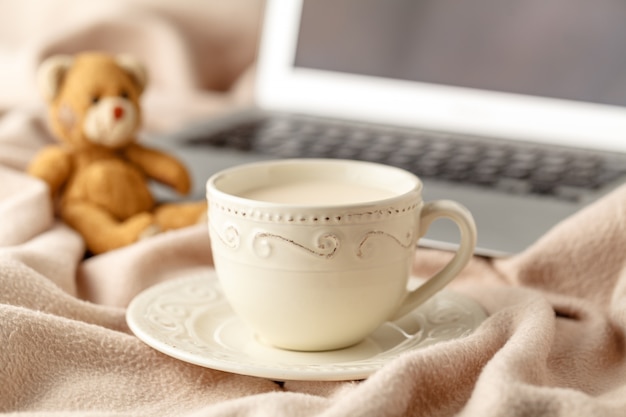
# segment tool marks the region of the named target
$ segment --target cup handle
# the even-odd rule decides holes
[[[438,218],[448,218],[456,223],[460,231],[460,247],[449,263],[440,271],[416,289],[408,293],[406,297],[394,314],[391,320],[396,320],[413,310],[442,289],[458,275],[467,264],[473,255],[476,244],[477,234],[475,223],[469,210],[460,204],[449,200],[440,200],[426,203],[422,209],[420,217],[420,238],[425,235],[431,223]]]

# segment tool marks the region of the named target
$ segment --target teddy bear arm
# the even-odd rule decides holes
[[[126,155],[129,160],[141,168],[150,178],[167,185],[171,187],[181,194],[187,194],[191,187],[191,181],[187,170],[182,163],[172,156],[160,151],[137,145],[129,147],[126,151]]]
[[[65,183],[71,174],[72,168],[71,156],[64,150],[56,146],[52,146],[43,149],[31,162],[27,169],[29,174],[46,182],[48,185],[52,196],[56,195],[58,191]]]

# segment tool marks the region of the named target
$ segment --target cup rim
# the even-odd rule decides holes
[[[414,174],[401,168],[374,162],[344,159],[326,158],[294,158],[290,159],[277,159],[241,164],[222,170],[212,175],[206,182],[206,192],[208,201],[213,201],[217,198],[220,202],[240,206],[247,206],[252,202],[256,208],[271,209],[321,210],[346,209],[384,205],[388,204],[393,205],[408,198],[412,199],[417,196],[420,200],[423,187],[421,179]],[[258,174],[252,177],[260,181],[260,174],[269,169],[293,168],[294,166],[303,167],[324,167],[334,169],[373,169],[381,173],[387,173],[385,177],[379,175],[375,179],[397,188],[396,195],[369,201],[352,203],[310,204],[286,203],[266,201],[251,199],[238,195],[248,190],[230,192],[223,189],[219,183],[224,181],[233,180],[233,176],[240,176],[236,180],[241,180],[241,175]],[[392,182],[393,178],[389,178],[388,175],[393,175],[395,179],[402,180],[402,184]],[[251,186],[247,190],[262,186],[261,182]]]

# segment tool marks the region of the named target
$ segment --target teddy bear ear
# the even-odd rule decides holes
[[[115,57],[115,60],[118,65],[130,74],[140,89],[140,91],[144,89],[147,83],[147,73],[146,69],[142,63],[138,59],[131,55],[127,54],[120,54]]]
[[[39,66],[37,72],[37,81],[38,87],[45,100],[52,101],[57,94],[67,71],[71,66],[73,62],[73,58],[68,55],[54,55],[44,60]]]

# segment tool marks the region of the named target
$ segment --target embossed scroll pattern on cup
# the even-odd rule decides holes
[[[321,224],[334,224],[338,225],[348,223],[359,224],[403,214],[416,208],[415,203],[402,208],[391,207],[379,210],[361,211],[340,216],[313,215],[303,216],[291,214],[284,214],[271,216],[258,210],[250,211],[218,205],[214,207],[233,215],[274,223]],[[252,239],[252,247],[255,254],[261,258],[268,258],[278,246],[283,245],[295,247],[314,257],[325,259],[332,259],[343,245],[340,237],[334,231],[321,231],[314,240],[315,244],[311,245],[277,233],[269,232],[256,232]],[[402,237],[383,230],[371,230],[364,232],[355,245],[355,257],[364,259],[375,254],[378,240],[382,244],[393,244],[402,249],[409,249],[416,244],[414,229],[412,228],[406,231]],[[236,225],[231,224],[226,226],[221,230],[215,231],[222,244],[231,249],[238,249],[241,243],[241,232]]]

